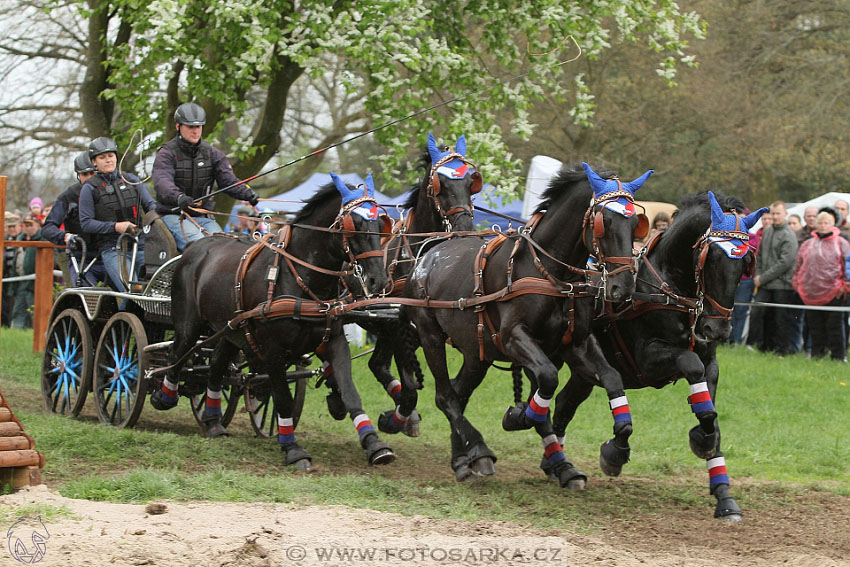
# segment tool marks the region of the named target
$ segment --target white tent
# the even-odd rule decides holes
[[[522,218],[527,219],[531,217],[538,204],[542,201],[541,196],[548,186],[551,179],[556,175],[563,165],[559,160],[547,156],[539,155],[533,157],[530,164],[526,185],[526,191],[523,202],[522,211]]]

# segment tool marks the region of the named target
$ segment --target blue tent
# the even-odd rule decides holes
[[[260,201],[258,208],[262,211],[268,209],[274,212],[295,212],[301,209],[304,202],[315,194],[318,189],[331,181],[329,174],[325,173],[314,173],[304,182],[290,190],[268,198],[268,201]],[[354,172],[347,174],[339,174],[340,178],[349,185],[356,186],[364,183],[364,179]],[[385,203],[391,199],[376,190],[375,197],[379,203]],[[231,210],[231,215],[235,215],[238,207],[245,205],[238,201]],[[236,223],[236,217],[230,216],[228,223]]]
[[[484,185],[483,189],[474,199],[474,204],[492,211],[518,219],[523,219],[522,214],[522,200],[517,198],[505,198],[493,195],[496,189],[494,185],[488,183]],[[515,229],[518,228],[518,223],[477,209],[474,212],[474,223],[477,228],[482,229],[490,229],[494,225],[498,225],[504,232],[509,226]]]

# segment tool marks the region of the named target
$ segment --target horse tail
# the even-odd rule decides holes
[[[424,386],[424,375],[418,359],[415,354],[416,349],[420,346],[418,334],[410,323],[402,326],[404,348],[403,361],[403,366],[412,371],[416,378],[418,384],[417,389],[422,389]]]
[[[511,370],[513,382],[514,400],[515,405],[520,405],[523,401],[523,384],[522,367],[516,364],[511,364]]]

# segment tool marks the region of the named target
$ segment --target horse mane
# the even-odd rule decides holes
[[[575,163],[569,166],[565,166],[560,169],[558,173],[549,183],[546,189],[541,196],[542,200],[533,213],[541,212],[550,208],[553,201],[558,198],[561,198],[566,191],[570,191],[582,181],[587,181],[587,175],[580,163]],[[615,171],[594,168],[603,179],[615,175]]]
[[[307,200],[302,208],[298,212],[291,223],[303,223],[311,217],[323,206],[329,201],[334,198],[341,199],[340,193],[332,182],[330,182],[323,186],[312,196]],[[348,187],[353,189],[353,186],[347,184]]]
[[[426,149],[417,162],[418,166],[423,170],[423,178],[414,184],[412,185],[408,198],[402,207],[406,209],[411,209],[415,208],[418,202],[419,195],[422,189],[423,181],[427,176],[430,171],[432,163],[430,154]]]

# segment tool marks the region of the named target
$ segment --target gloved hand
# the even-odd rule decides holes
[[[181,210],[187,211],[189,207],[194,206],[194,200],[189,195],[181,194],[178,198],[178,205]]]
[[[73,234],[71,234],[66,237],[66,245],[69,251],[77,251],[81,249],[81,243],[79,237]]]
[[[243,200],[248,201],[252,206],[256,206],[259,200],[259,195],[252,189],[249,187],[243,192]]]

